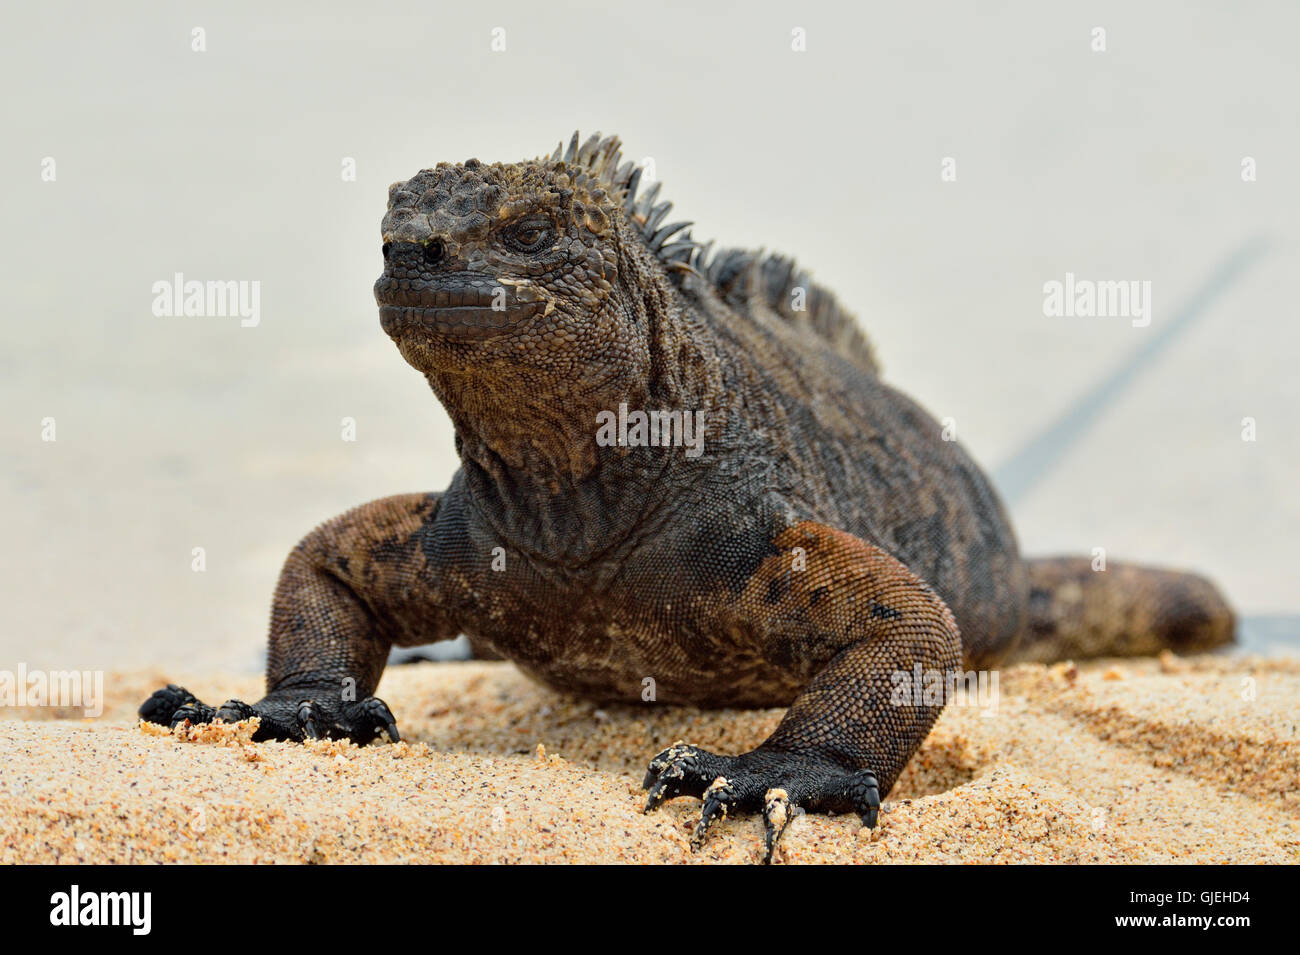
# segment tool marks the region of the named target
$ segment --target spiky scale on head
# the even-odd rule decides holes
[[[642,193],[643,168],[626,161],[620,165],[621,145],[616,135],[602,138],[598,132],[579,145],[580,136],[575,130],[566,149],[560,143],[550,158],[581,166],[598,179],[619,199],[627,222],[675,280],[688,273],[705,277],[718,293],[733,306],[745,311],[757,302],[828,341],[842,354],[875,373],[880,369],[873,349],[853,318],[828,291],[812,282],[809,275],[789,257],[740,249],[721,249],[713,255],[713,241],[703,244],[694,240],[689,230],[694,222],[678,221],[663,225],[673,207],[671,202],[658,200],[662,184],[657,180]],[[798,289],[804,294],[800,308],[794,305],[792,299]]]

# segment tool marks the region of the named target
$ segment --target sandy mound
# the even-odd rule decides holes
[[[245,725],[174,734],[134,723],[134,708],[164,681],[180,681],[208,702],[260,696],[259,678],[201,679],[153,671],[109,674],[104,717],[74,722],[55,710],[27,710],[6,724],[0,747],[0,862],[754,862],[761,855],[761,822],[744,816],[721,822],[702,851],[692,854],[687,843],[699,801],[681,798],[649,816],[641,814],[640,780],[649,757],[679,738],[725,753],[751,748],[771,731],[782,711],[699,711],[662,706],[604,707],[564,698],[530,682],[506,663],[408,665],[388,672],[379,691],[395,711],[406,741],[396,746],[249,744]],[[786,834],[779,862],[1300,862],[1300,736],[1295,715],[1300,693],[1300,661],[1168,657],[1160,661],[1017,667],[1002,673],[997,709],[950,705],[892,793],[879,830],[864,831],[856,817],[799,816]]]

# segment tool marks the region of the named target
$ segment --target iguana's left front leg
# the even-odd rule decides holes
[[[362,745],[385,737],[395,742],[399,737],[395,719],[385,702],[371,695],[378,685],[392,645],[412,645],[455,637],[459,629],[431,595],[434,579],[420,545],[421,532],[436,519],[442,497],[438,494],[405,494],[370,502],[329,520],[307,535],[289,555],[281,572],[272,607],[265,696],[254,704],[232,699],[217,707],[203,703],[182,687],[172,684],[157,691],[138,708],[141,719],[167,726],[260,718],[254,741],[345,737]]]
[[[859,812],[865,825],[875,826],[880,803],[941,712],[942,705],[894,699],[898,672],[911,674],[918,662],[924,671],[948,674],[961,664],[961,640],[952,613],[932,589],[891,555],[853,536],[819,524],[801,523],[781,534],[774,543],[780,552],[763,561],[739,601],[739,615],[761,633],[766,654],[777,666],[793,660],[829,659],[787,711],[774,733],[754,750],[734,757],[721,756],[679,742],[654,758],[646,776],[647,812],[677,795],[701,796],[705,803],[691,843],[697,849],[712,825],[731,811],[762,811],[766,820],[766,863],[797,807],[810,811]]]

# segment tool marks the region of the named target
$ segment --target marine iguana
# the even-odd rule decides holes
[[[640,704],[651,680],[656,701],[708,707],[789,707],[773,734],[751,752],[727,756],[679,742],[653,757],[645,778],[648,811],[682,794],[704,800],[693,846],[727,813],[759,811],[766,821],[765,862],[795,810],[859,813],[865,825],[876,826],[880,803],[941,712],[943,702],[894,699],[895,674],[990,668],[1004,662],[1210,648],[1232,640],[1234,615],[1212,584],[1194,575],[1116,564],[1095,573],[1088,558],[1023,559],[1000,499],[976,465],[919,405],[882,381],[872,348],[848,311],[785,257],[699,245],[635,164],[622,161],[619,139],[575,135],[548,157],[515,163],[441,163],[391,187],[382,227],[383,272],[374,287],[382,327],[449,412],[462,465],[446,491],[384,497],[334,518],[308,534],[287,558],[273,599],[265,698],[208,706],[175,684],[158,691],[139,708],[143,719],[168,724],[261,717],[256,739],[399,738],[393,714],[374,694],[390,649],[467,635],[479,653],[504,657],[558,691]],[[692,421],[701,445],[692,455],[681,435]]]

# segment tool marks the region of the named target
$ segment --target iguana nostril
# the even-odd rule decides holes
[[[382,246],[382,255],[385,261],[388,261],[392,248],[392,242],[385,242]]]
[[[445,256],[445,245],[443,241],[438,238],[427,243],[424,247],[424,258],[430,264],[438,264]]]

